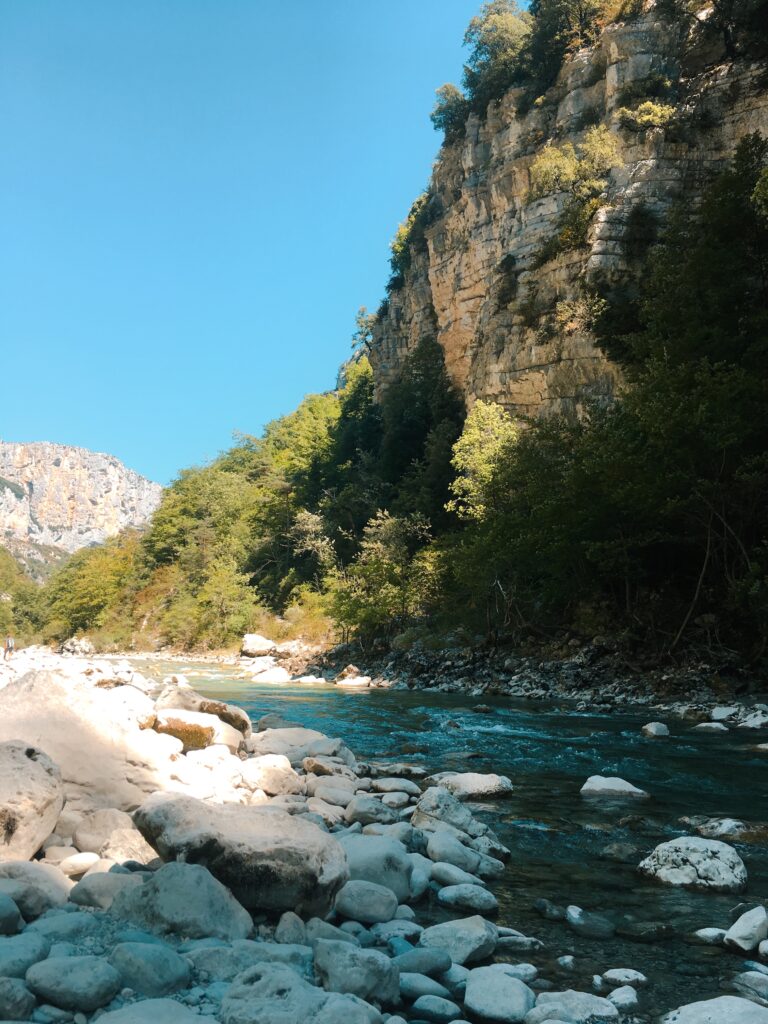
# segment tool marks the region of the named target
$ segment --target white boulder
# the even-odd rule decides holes
[[[663,883],[699,889],[723,892],[739,892],[745,888],[747,881],[747,871],[737,852],[725,843],[696,836],[684,836],[658,845],[640,864],[638,870],[642,873]]]
[[[668,1013],[661,1019],[661,1024],[768,1024],[768,1009],[744,998],[732,996],[721,996],[715,998],[687,1004]]]
[[[724,938],[725,945],[746,952],[756,949],[762,941],[768,938],[768,913],[764,906],[758,906],[741,915],[727,931]]]
[[[661,722],[649,722],[644,725],[641,730],[642,734],[647,737],[652,738],[668,737],[670,734],[668,726]]]
[[[272,641],[258,634],[251,633],[244,635],[241,646],[241,654],[248,658],[260,657],[272,654],[276,648],[276,644]]]
[[[485,797],[504,795],[513,792],[513,785],[508,777],[491,773],[485,774],[470,772],[462,773],[441,773],[437,776],[431,777],[434,781],[460,800],[479,799]]]
[[[587,779],[580,791],[581,797],[619,799],[625,798],[647,799],[649,794],[623,779],[616,777],[606,777],[598,775],[593,775]]]
[[[27,860],[35,854],[54,830],[64,803],[64,793],[60,770],[43,751],[20,740],[0,742],[0,850],[4,858]]]

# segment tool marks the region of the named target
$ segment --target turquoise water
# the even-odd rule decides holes
[[[513,852],[503,878],[491,886],[501,902],[498,922],[542,939],[546,950],[519,958],[536,964],[559,987],[589,987],[592,975],[616,967],[633,967],[647,974],[652,984],[643,992],[642,1013],[655,1013],[695,999],[719,995],[743,961],[731,952],[686,944],[678,936],[705,926],[728,926],[730,909],[742,901],[768,898],[768,847],[762,843],[734,843],[749,869],[749,889],[744,897],[695,893],[645,882],[634,870],[638,861],[659,842],[690,831],[678,821],[682,815],[730,816],[754,823],[768,818],[765,778],[768,757],[751,749],[766,736],[738,729],[723,736],[692,733],[689,725],[669,718],[671,738],[652,741],[641,736],[639,726],[655,717],[652,713],[589,715],[497,698],[482,698],[490,713],[474,711],[474,699],[455,695],[379,690],[348,692],[326,685],[256,685],[228,676],[225,668],[189,665],[183,670],[199,691],[240,704],[254,720],[271,711],[344,740],[361,760],[390,759],[421,765],[429,771],[449,769],[502,773],[513,779],[514,793],[502,800],[475,805],[477,811]],[[531,907],[536,897],[604,912],[618,924],[637,921],[673,924],[677,937],[647,944],[615,937],[598,941],[575,936],[563,923],[544,921]],[[590,774],[619,775],[652,794],[649,801],[597,805],[579,798],[579,788]],[[638,849],[630,863],[616,863],[600,856],[605,845],[620,841]],[[577,972],[564,973],[553,960],[569,952],[577,957]],[[438,907],[421,905],[417,918],[423,923],[446,916]]]

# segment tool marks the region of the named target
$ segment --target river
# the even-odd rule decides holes
[[[592,975],[616,967],[633,967],[647,975],[651,983],[643,992],[641,1012],[651,1015],[693,1000],[718,996],[745,959],[723,948],[690,945],[680,937],[699,927],[729,926],[729,910],[742,901],[768,898],[768,846],[764,835],[760,842],[734,843],[747,866],[750,883],[745,897],[697,893],[644,881],[635,870],[637,862],[658,843],[690,831],[679,821],[682,815],[728,816],[755,823],[768,818],[765,781],[766,757],[752,748],[765,737],[743,729],[716,736],[692,732],[689,723],[667,719],[672,735],[665,739],[647,739],[639,732],[650,713],[594,715],[497,698],[482,698],[489,711],[475,710],[477,699],[439,693],[378,690],[347,692],[331,685],[255,684],[229,676],[226,667],[174,664],[173,671],[183,671],[200,692],[241,705],[254,720],[271,711],[332,736],[340,736],[361,760],[390,759],[438,770],[496,772],[511,777],[515,791],[505,799],[472,806],[513,852],[503,878],[490,885],[500,901],[498,922],[542,939],[545,950],[518,958],[536,964],[558,987],[591,988]],[[674,926],[674,937],[641,943],[616,936],[606,941],[576,937],[563,923],[544,920],[531,906],[537,897],[606,913],[615,923],[652,922]],[[578,791],[591,774],[618,775],[652,794],[649,801],[609,804],[584,801]],[[638,852],[626,864],[607,859],[600,852],[612,843],[631,844]],[[435,906],[425,906],[418,919],[425,924],[448,916]],[[576,970],[566,973],[553,962],[563,954],[575,954]]]

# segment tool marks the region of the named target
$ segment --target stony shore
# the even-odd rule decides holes
[[[630,1024],[653,1019],[643,1012],[644,990],[654,982],[628,964],[606,963],[589,992],[564,985],[573,957],[557,958],[550,976],[526,960],[542,943],[500,917],[494,887],[514,865],[490,826],[476,816],[483,799],[502,799],[515,783],[500,775],[446,772],[428,777],[410,764],[365,764],[344,742],[271,714],[253,724],[241,708],[198,695],[178,674],[156,680],[119,660],[56,654],[40,648],[22,651],[0,670],[0,816],[6,849],[0,867],[0,1021],[31,1020],[43,1024],[187,1024],[202,1017],[225,1024],[396,1024],[407,1022],[494,1024]],[[768,913],[763,905],[742,904],[729,929],[706,929],[690,939],[734,950],[732,991],[665,1012],[664,1024],[768,1024]],[[660,844],[637,868],[661,884],[740,894],[747,884],[747,868],[731,845],[697,835]],[[539,901],[539,911],[577,936],[605,935],[611,923],[596,912]],[[641,800],[645,794],[620,780],[595,777],[585,782],[584,798]],[[256,662],[274,653],[254,653],[248,663],[253,676],[280,666]],[[349,671],[339,685],[370,685]]]

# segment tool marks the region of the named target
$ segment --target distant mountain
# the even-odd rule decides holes
[[[126,467],[115,457],[81,448],[47,442],[19,443],[0,441],[0,540],[36,577],[44,573],[45,567],[78,549],[100,543],[125,528],[143,526],[159,504],[162,487]]]

